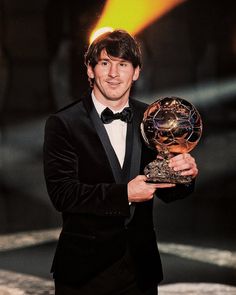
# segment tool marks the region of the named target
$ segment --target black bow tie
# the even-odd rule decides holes
[[[119,119],[127,123],[130,123],[132,120],[133,116],[133,112],[131,108],[132,107],[125,107],[122,112],[114,114],[109,108],[104,109],[102,113],[101,114],[101,119],[104,124],[108,124],[112,122],[114,120]]]

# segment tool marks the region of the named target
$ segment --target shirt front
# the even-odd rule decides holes
[[[118,159],[121,167],[123,167],[126,149],[126,141],[127,127],[127,123],[120,120],[113,120],[112,122],[108,124],[104,124],[104,126],[107,132],[109,139]],[[92,93],[92,98],[95,108],[101,118],[102,111],[108,106],[105,106],[98,101],[95,96],[93,92]],[[125,107],[129,106],[127,101],[127,103],[121,110],[117,110],[115,111],[111,109],[113,113],[117,113],[122,111]]]

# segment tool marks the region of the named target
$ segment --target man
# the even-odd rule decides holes
[[[126,31],[116,30],[104,34],[96,39],[90,46],[85,57],[87,72],[92,88],[91,94],[51,116],[47,121],[45,131],[44,158],[45,176],[49,195],[55,208],[62,213],[63,225],[52,267],[52,271],[54,275],[56,295],[85,294],[89,295],[122,294],[136,295],[143,294],[157,294],[157,284],[162,280],[162,270],[153,226],[152,213],[154,195],[167,202],[186,197],[193,189],[193,182],[189,185],[159,184],[147,183],[143,171],[146,164],[155,159],[157,155],[146,147],[142,141],[140,133],[140,124],[147,105],[128,98],[132,85],[139,77],[141,62],[140,50],[135,40]],[[195,178],[198,172],[195,160],[188,154],[174,156],[169,163],[172,168]]]

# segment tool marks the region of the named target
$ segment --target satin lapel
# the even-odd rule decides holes
[[[91,97],[90,96],[83,99],[83,101],[85,107],[89,114],[90,118],[99,137],[105,151],[111,167],[114,178],[117,184],[122,182],[122,178],[121,169],[118,159],[112,146],[110,142],[109,138],[101,120],[93,104]],[[95,149],[96,151],[96,147],[94,147]]]
[[[127,126],[126,147],[126,149],[124,163],[122,169],[122,179],[124,183],[128,183],[128,182],[130,179],[130,175],[131,161],[132,153],[133,135],[133,125],[132,123],[128,123]]]
[[[134,105],[130,101],[130,104],[134,111],[133,122],[132,120],[133,130],[133,140],[131,144],[132,146],[131,166],[130,169],[130,180],[134,178],[138,175],[140,174],[140,170],[141,154],[142,146],[140,134],[140,123],[142,119],[143,114],[138,113],[136,110]]]
[[[134,104],[130,102],[130,105],[134,111],[134,114],[132,124],[132,131],[133,135],[130,144],[132,148],[131,155],[131,160],[130,165],[131,163],[130,170],[129,179],[128,181],[134,178],[138,175],[140,174],[140,169],[141,155],[142,147],[140,135],[140,123],[142,119],[143,114],[138,112]],[[128,225],[133,218],[135,211],[136,204],[132,203],[130,207],[130,216],[125,221],[126,226]]]

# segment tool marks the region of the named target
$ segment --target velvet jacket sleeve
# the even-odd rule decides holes
[[[116,184],[111,174],[108,173],[106,168],[100,166],[95,163],[93,167],[85,167],[86,161],[79,160],[90,155],[80,155],[74,143],[75,141],[73,131],[67,122],[58,116],[54,115],[47,120],[45,128],[44,149],[44,172],[48,193],[53,204],[58,211],[65,213],[85,213],[106,216],[106,215],[127,217],[130,213],[129,209],[127,191],[127,184]],[[84,181],[84,179],[90,179],[89,183]],[[93,184],[93,175],[96,179]],[[96,151],[96,145],[92,148]],[[79,165],[82,161],[82,166]]]

